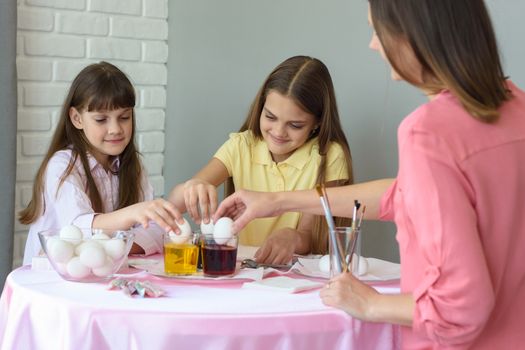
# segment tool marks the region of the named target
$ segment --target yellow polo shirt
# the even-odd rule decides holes
[[[247,131],[240,133],[232,133],[229,140],[224,143],[214,156],[224,164],[233,180],[236,189],[244,189],[258,191],[272,192],[311,189],[315,187],[318,170],[321,160],[317,138],[310,140],[294,152],[289,158],[282,162],[276,163],[272,160],[271,155],[265,142],[254,137],[251,131]],[[249,223],[240,233],[240,243],[244,245],[260,246],[270,233],[278,229],[287,227],[296,228],[302,213],[289,212],[278,217],[270,218],[256,219]],[[341,146],[336,143],[332,143],[327,153],[327,168],[326,181],[343,180],[348,179],[348,173],[344,153]]]

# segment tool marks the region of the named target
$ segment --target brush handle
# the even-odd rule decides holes
[[[341,263],[341,258],[340,245],[337,244],[337,237],[335,229],[335,224],[332,215],[324,197],[320,197],[320,199],[325,215],[326,220],[329,228],[330,240],[332,251],[335,257],[335,269],[337,273],[341,273],[343,271],[343,267]]]

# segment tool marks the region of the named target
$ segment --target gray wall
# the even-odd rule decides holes
[[[389,70],[376,53],[368,49],[371,31],[367,23],[367,1],[333,0],[329,1],[307,0],[267,1],[233,0],[198,0],[194,1],[174,0],[169,3],[169,30],[168,93],[165,170],[166,192],[174,185],[189,178],[208,161],[215,151],[227,138],[229,133],[238,129],[258,88],[266,76],[278,63],[293,55],[304,54],[319,58],[329,67],[333,78],[343,123],[353,155],[356,181],[396,176],[397,168],[396,128],[402,118],[426,99],[421,93],[404,83],[391,82]],[[517,83],[525,87],[525,69],[518,63],[525,58],[520,14],[525,12],[525,2],[518,0],[495,1],[490,1],[508,72]],[[398,255],[394,224],[371,222],[364,226],[364,254],[397,261]]]

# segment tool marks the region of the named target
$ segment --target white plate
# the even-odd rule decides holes
[[[396,280],[400,278],[400,265],[398,264],[383,260],[374,258],[366,258],[368,263],[368,269],[366,274],[358,277],[361,281],[385,281]],[[292,267],[292,271],[305,276],[325,279],[329,279],[329,272],[324,272],[319,269],[319,262],[320,258],[299,258],[297,263]]]
[[[263,268],[255,269],[237,269],[233,276],[222,276],[214,277],[204,276],[202,272],[196,272],[195,274],[187,275],[170,275],[165,273],[164,266],[164,262],[161,260],[154,260],[149,262],[139,261],[132,261],[128,262],[130,266],[142,270],[144,270],[153,275],[173,279],[195,281],[222,281],[220,282],[230,281],[235,282],[259,280],[263,278],[264,270]],[[149,259],[140,259],[144,261]]]

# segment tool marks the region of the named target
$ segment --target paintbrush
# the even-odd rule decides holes
[[[335,266],[336,272],[340,273],[343,269],[341,262],[346,260],[341,260],[341,256],[337,242],[337,238],[336,234],[335,225],[328,203],[324,195],[324,186],[320,184],[316,184],[316,190],[319,196],[324,212],[325,216],[329,229],[330,239],[335,258]]]

